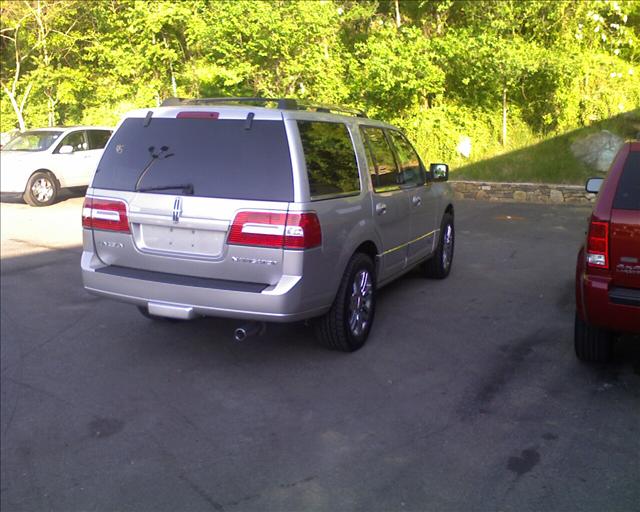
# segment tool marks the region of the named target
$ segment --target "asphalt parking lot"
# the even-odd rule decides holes
[[[332,353],[315,345],[311,330],[303,325],[271,326],[265,336],[238,343],[231,340],[236,321],[209,318],[187,323],[152,322],[142,317],[134,307],[90,296],[82,289],[79,268],[81,198],[75,197],[43,210],[2,203],[1,328],[1,506],[3,511],[175,510],[250,511],[312,510],[333,511],[637,510],[640,496],[640,339],[626,338],[617,343],[614,363],[600,367],[580,364],[573,355],[573,278],[577,249],[583,235],[588,207],[460,202],[456,212],[457,238],[453,272],[446,281],[430,281],[411,274],[380,291],[375,327],[366,347],[353,354]]]

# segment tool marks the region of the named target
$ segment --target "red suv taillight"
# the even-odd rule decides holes
[[[295,213],[273,212],[244,211],[237,214],[232,224],[228,238],[228,243],[235,245],[248,245],[264,247],[292,249],[309,249],[321,245],[322,239],[320,221],[315,213]]]
[[[587,262],[589,266],[605,269],[608,269],[608,261],[609,243],[608,239],[609,231],[609,222],[594,221],[592,217],[589,227],[586,252]]]
[[[118,200],[103,199],[86,196],[84,202],[82,216],[82,227],[89,229],[95,229],[130,233],[127,211],[127,206],[125,202]]]

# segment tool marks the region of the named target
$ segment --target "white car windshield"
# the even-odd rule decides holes
[[[25,151],[34,152],[47,150],[58,138],[63,131],[28,131],[21,134],[11,141],[2,147],[2,151]]]

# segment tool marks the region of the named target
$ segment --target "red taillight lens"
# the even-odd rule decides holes
[[[284,247],[288,249],[307,249],[320,246],[322,242],[321,229],[319,219],[315,213],[289,213],[287,217],[287,223],[285,231]]]
[[[320,224],[316,213],[297,213],[244,211],[237,214],[231,227],[228,238],[228,243],[234,245],[249,245],[263,247],[294,249],[307,249],[320,246],[322,241]]]
[[[279,248],[283,246],[284,233],[286,222],[286,213],[266,212],[251,212],[245,211],[237,214],[234,220],[229,233],[228,240],[228,244],[245,245],[250,245]]]
[[[608,268],[608,239],[609,223],[591,220],[588,233],[586,254],[587,258],[587,264],[590,266],[606,269]]]
[[[86,196],[83,203],[82,218],[82,224],[83,228],[92,229],[92,208],[93,198],[89,196]]]
[[[130,233],[126,204],[122,201],[118,200],[101,199],[87,196],[84,201],[82,217],[82,224],[84,228],[123,232],[123,233]]]

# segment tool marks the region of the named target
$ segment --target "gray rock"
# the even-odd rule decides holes
[[[556,203],[560,203],[564,202],[564,196],[561,190],[552,189],[550,192],[550,198],[551,202]]]
[[[604,130],[575,141],[571,146],[571,150],[574,156],[590,167],[598,171],[606,172],[611,164],[617,153],[622,146],[624,142],[622,138],[606,130]]]

